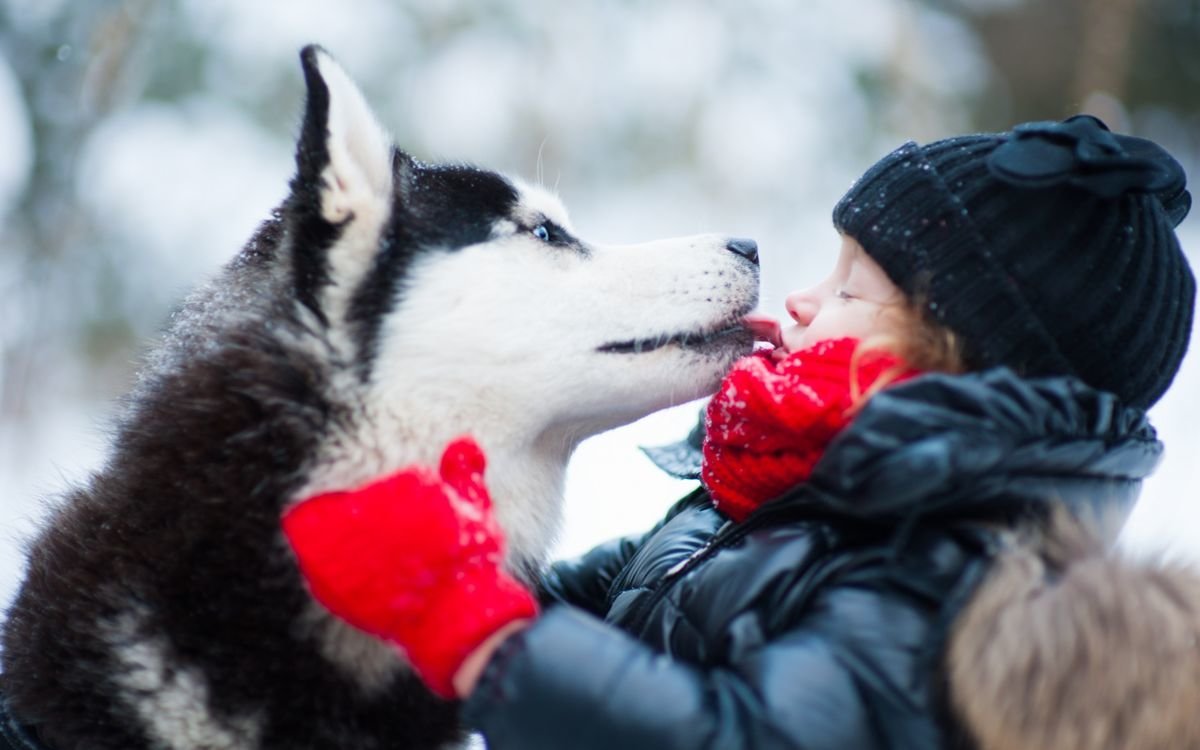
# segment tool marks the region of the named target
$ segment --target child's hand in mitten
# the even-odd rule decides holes
[[[451,679],[467,655],[496,631],[512,622],[537,615],[535,598],[501,568],[505,541],[493,515],[490,497],[483,482],[484,454],[471,438],[459,438],[446,447],[438,472],[416,465],[354,491],[325,493],[300,502],[285,513],[282,526],[313,596],[336,615],[359,628],[396,644],[433,691],[446,699],[454,696]]]
[[[849,424],[857,407],[876,382],[899,383],[918,374],[899,358],[880,350],[859,351],[861,343],[853,337],[821,341],[809,347],[780,356],[778,352],[748,356],[735,363],[707,407],[701,478],[718,508],[735,521],[743,521],[757,508],[808,479],[829,443]]]

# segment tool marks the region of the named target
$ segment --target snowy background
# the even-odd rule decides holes
[[[1193,175],[1200,175],[1200,6],[1190,0],[928,0],[746,0],[736,3],[629,0],[358,2],[194,0],[69,3],[64,0],[0,0],[0,602],[7,600],[20,576],[20,539],[33,528],[47,498],[100,463],[113,400],[128,387],[139,355],[183,294],[235,253],[284,193],[303,98],[296,51],[307,42],[323,43],[359,81],[400,146],[422,158],[468,160],[547,183],[562,195],[582,236],[611,243],[709,231],[755,237],[763,250],[764,310],[781,316],[783,294],[821,278],[837,249],[828,211],[855,175],[904,139],[923,140],[1093,110],[1118,129],[1153,138],[1170,146]],[[658,474],[635,446],[672,441],[690,430],[699,406],[691,403],[586,442],[571,467],[560,556],[648,526],[689,486]],[[1125,533],[1130,548],[1200,558],[1200,353],[1192,352],[1172,391],[1152,412],[1169,451]],[[1192,216],[1179,233],[1200,266],[1200,217]]]

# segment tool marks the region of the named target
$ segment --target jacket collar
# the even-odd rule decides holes
[[[1093,389],[1073,377],[1025,379],[1005,367],[960,375],[929,374],[874,395],[847,429],[832,442],[807,483],[769,504],[798,503],[843,515],[875,520],[906,519],[915,515],[1010,514],[1055,501],[1103,512],[1128,512],[1142,483],[1161,459],[1162,447],[1142,410],[1123,406],[1114,395]],[[683,442],[645,451],[664,471],[681,478],[698,478],[702,425]]]
[[[699,480],[703,461],[702,447],[705,430],[705,419],[706,409],[701,408],[697,422],[686,438],[677,442],[659,446],[641,446],[640,450],[661,470],[677,479]]]

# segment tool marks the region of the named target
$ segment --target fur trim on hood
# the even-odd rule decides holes
[[[1029,537],[1000,555],[992,571],[954,625],[947,652],[947,667],[953,708],[981,750],[1172,750],[1200,745],[1200,571],[1177,564],[1133,560],[1113,552],[1096,527],[1059,510],[1039,535]]]

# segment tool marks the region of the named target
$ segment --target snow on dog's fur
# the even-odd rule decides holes
[[[51,748],[330,748],[437,747],[461,737],[453,708],[425,692],[393,649],[337,621],[310,599],[279,529],[285,507],[321,491],[352,488],[414,462],[434,463],[449,438],[471,432],[490,456],[487,477],[510,546],[507,564],[527,579],[541,566],[558,524],[565,463],[582,438],[710,391],[729,364],[751,346],[740,318],[756,304],[757,268],[752,243],[702,235],[630,246],[601,246],[577,238],[559,201],[542,190],[472,166],[423,164],[393,147],[353,82],[322,50],[309,47],[301,55],[308,92],[290,195],[218,278],[189,299],[138,381],[104,467],[61,502],[30,549],[28,575],[4,625],[2,690],[14,714]]]

